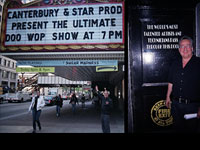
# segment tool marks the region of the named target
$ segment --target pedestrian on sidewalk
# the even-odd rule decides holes
[[[85,108],[85,95],[83,93],[81,99],[82,104],[82,108]]]
[[[32,109],[33,124],[33,132],[31,133],[36,133],[36,121],[37,123],[40,131],[41,129],[41,124],[39,119],[41,114],[42,109],[45,105],[44,99],[43,96],[41,96],[39,91],[37,91],[37,95],[32,98],[32,100],[31,104],[29,108],[29,113]]]
[[[57,96],[56,97],[56,103],[55,101],[56,107],[56,116],[59,117],[60,115],[60,111],[62,107],[63,103],[63,101],[60,94]]]
[[[69,103],[72,105],[72,111],[75,116],[76,108],[76,103],[78,103],[78,100],[75,93],[73,93],[71,99]]]
[[[97,86],[95,87],[101,102],[100,101],[101,105],[101,117],[102,129],[103,133],[110,133],[110,119],[111,109],[113,108],[113,104],[112,100],[109,96],[109,92],[104,88],[103,96],[99,91],[98,86]]]

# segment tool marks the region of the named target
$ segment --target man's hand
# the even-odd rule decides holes
[[[98,88],[97,84],[95,87],[96,92],[97,91],[99,91]]]
[[[167,97],[166,100],[166,106],[167,108],[171,108],[171,102],[170,97]]]
[[[168,88],[166,98],[166,106],[167,108],[171,108],[171,101],[170,97],[172,90],[173,84],[169,83],[168,84]]]

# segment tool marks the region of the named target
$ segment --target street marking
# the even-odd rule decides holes
[[[32,115],[32,113],[30,112],[28,112],[28,108],[26,112],[21,113],[8,116],[0,118],[0,121],[3,120],[12,118],[17,117],[28,114]],[[41,110],[46,110],[53,109],[54,108],[55,110],[55,107],[45,107]]]
[[[29,114],[27,112],[23,112],[23,113],[12,115],[1,118],[0,119],[1,120],[9,119],[12,118],[20,116],[25,114]]]

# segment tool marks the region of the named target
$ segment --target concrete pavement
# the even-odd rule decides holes
[[[100,111],[96,110],[90,101],[86,103],[86,107],[82,108],[80,104],[78,105],[77,106],[76,114],[74,116],[71,110],[71,105],[67,103],[69,102],[65,100],[65,102],[62,109],[61,110],[61,116],[59,117],[56,116],[56,107],[54,106],[45,106],[44,110],[43,110],[41,115],[40,120],[42,126],[42,130],[40,132],[37,127],[37,133],[102,133],[100,115]],[[22,114],[21,116],[17,116],[13,118],[11,118],[6,119],[5,118],[5,123],[1,122],[4,120],[1,120],[0,127],[0,133],[32,133],[32,118],[31,114]],[[122,112],[118,109],[114,109],[111,116],[110,121],[111,133],[124,133],[124,117]]]

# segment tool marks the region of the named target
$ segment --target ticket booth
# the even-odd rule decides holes
[[[147,133],[162,132],[170,132],[173,122],[173,118],[171,115],[171,110],[165,106],[165,101],[167,90],[167,80],[169,68],[173,60],[180,56],[178,50],[178,42],[180,38],[185,35],[192,37],[194,41],[194,47],[196,47],[197,24],[195,19],[199,10],[197,10],[197,2],[190,1],[190,3],[182,2],[178,4],[168,1],[157,2],[153,0],[148,1],[144,0],[136,1],[127,4],[128,10],[128,76],[128,84],[129,88],[128,95],[128,132],[143,132]],[[194,54],[198,54],[196,50]]]

